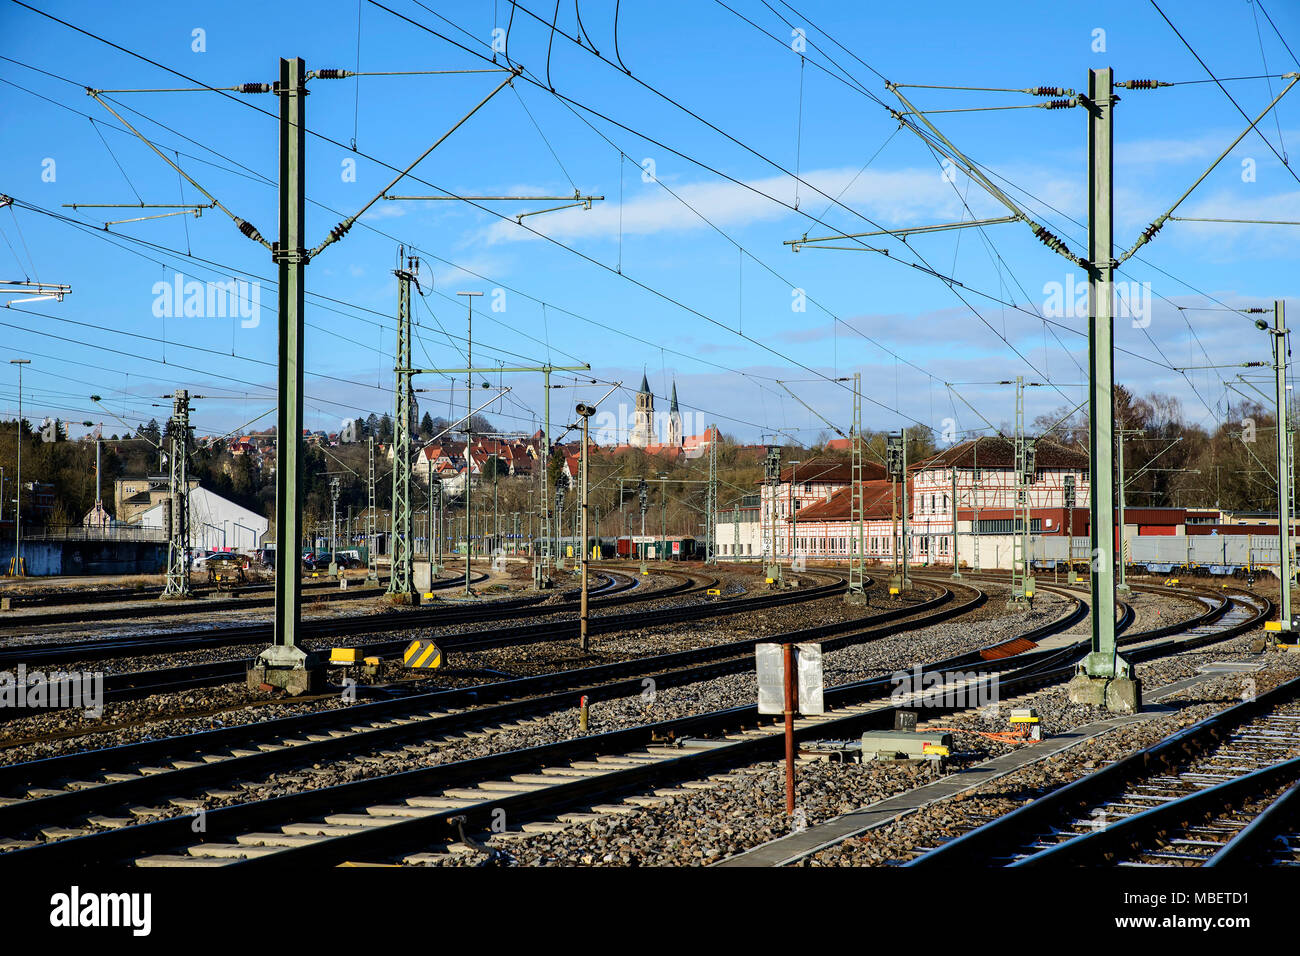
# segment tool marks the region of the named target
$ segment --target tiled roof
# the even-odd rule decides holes
[[[852,471],[851,464],[837,459],[822,457],[816,457],[795,465],[788,465],[781,470],[780,477],[781,483],[787,483],[793,480],[800,483],[838,483],[847,485],[852,479]],[[886,479],[885,468],[877,462],[863,460],[863,479],[868,481]]]
[[[974,468],[977,461],[980,468],[1015,468],[1015,448],[1013,440],[1001,437],[982,437],[952,446],[916,464],[916,469],[940,467]],[[1035,465],[1037,470],[1060,468],[1088,471],[1090,459],[1086,453],[1062,445],[1049,439],[1040,439],[1036,442]]]
[[[835,491],[830,497],[800,509],[795,514],[797,522],[821,520],[825,521],[846,520],[851,519],[851,485]],[[866,481],[862,482],[864,518],[869,519],[888,518],[892,513],[895,482],[885,479]],[[900,485],[898,501],[900,512],[903,504],[903,493]]]

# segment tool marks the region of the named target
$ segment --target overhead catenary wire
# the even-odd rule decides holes
[[[112,46],[117,46],[117,44],[112,44]],[[558,245],[563,245],[563,243],[558,243]],[[382,6],[382,4],[377,4],[375,5],[380,5],[381,8]],[[148,60],[147,57],[144,57],[142,58]],[[408,20],[408,18],[404,18],[403,16],[404,20]],[[74,29],[77,29],[77,27],[74,27]],[[428,27],[425,27],[425,29],[428,29]],[[735,140],[735,142],[738,142],[738,140]],[[969,306],[969,303],[967,303],[967,306]],[[548,237],[542,237],[545,238],[550,238]],[[166,69],[170,69],[168,68],[163,68]],[[655,290],[650,290],[653,291],[657,291]],[[382,9],[386,9],[388,8],[384,8]],[[125,52],[129,52],[131,51],[127,51]],[[400,16],[400,14],[397,15]],[[54,19],[57,20],[57,18]],[[442,19],[445,20],[445,18]],[[457,45],[460,46],[460,44]],[[120,48],[122,47],[117,47]],[[670,298],[672,297],[667,297]],[[61,20],[60,22],[62,22]],[[420,26],[422,26],[421,24]],[[181,75],[183,75],[182,73]],[[931,272],[933,272],[932,270]],[[747,336],[746,338],[748,338]],[[391,10],[390,11],[391,13]],[[134,53],[133,54],[134,56]]]
[[[103,42],[107,42],[107,43],[115,48],[127,53],[130,55],[135,56],[148,62],[160,68],[176,74],[177,75],[185,77],[193,82],[199,82],[192,79],[192,77],[188,77],[187,75],[171,69],[156,62],[149,58],[136,53],[109,41],[104,40]],[[683,304],[674,299],[670,296],[667,296],[657,290],[649,289],[651,288],[641,283],[637,284],[650,291],[657,295],[659,295],[669,301],[675,303],[684,308],[688,308],[689,311],[695,311],[693,310],[689,310],[689,307],[687,307]],[[68,24],[64,21],[63,21],[56,17],[54,17],[44,13],[43,11],[35,11],[43,15],[48,16],[52,19],[71,28],[79,32],[86,33],[79,28],[74,25]],[[244,103],[241,105],[246,105],[258,111],[271,118],[272,114],[267,113],[267,111],[261,109],[251,104]],[[341,145],[336,142],[328,137],[320,136],[322,135],[313,131],[308,131],[313,135],[326,140],[337,145]],[[94,39],[103,40],[103,38],[96,36],[92,34],[86,34]],[[562,243],[556,243],[556,244],[566,249],[571,248],[566,246]],[[385,163],[380,164],[387,166],[391,169],[396,169],[396,167],[392,167]],[[425,181],[413,176],[412,178],[416,179],[421,182],[425,182]],[[21,0],[15,0],[15,2],[19,2],[22,6],[28,6],[25,4],[21,4]],[[431,184],[426,182],[426,186],[427,185],[433,186],[433,188],[439,188]],[[593,262],[596,260],[591,260],[590,257],[583,256]],[[533,234],[542,235],[537,233],[533,230],[528,230],[535,233]],[[235,102],[242,102],[241,100],[235,99]],[[478,205],[476,204],[471,202],[471,205]],[[483,209],[484,207],[479,206],[478,208]],[[550,237],[541,236],[544,238],[548,238]],[[742,372],[738,374],[747,374]],[[447,261],[441,259],[439,261]],[[710,364],[717,364],[715,363],[707,363]],[[34,10],[36,8],[29,8]],[[715,324],[721,324],[719,323],[715,322]],[[683,353],[677,353],[680,354],[685,354]],[[227,95],[223,93],[222,95]],[[695,313],[698,314],[703,314],[699,313]],[[367,157],[370,158],[374,157]],[[487,211],[491,210],[484,210]]]

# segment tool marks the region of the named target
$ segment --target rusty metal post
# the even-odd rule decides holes
[[[794,735],[794,715],[796,704],[793,645],[786,642],[783,646],[784,703],[786,767],[786,804],[787,814],[793,816],[795,808],[795,789],[794,766],[795,758]]]

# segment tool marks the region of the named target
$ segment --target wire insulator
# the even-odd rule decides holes
[[[1124,88],[1135,90],[1149,90],[1173,85],[1172,83],[1160,81],[1153,79],[1139,79],[1125,82],[1118,85]]]
[[[258,242],[264,242],[263,238],[255,227],[250,223],[242,219],[237,219],[236,224],[240,232],[248,238]]]
[[[1074,99],[1056,99],[1043,104],[1044,108],[1049,110],[1070,108],[1078,104]]]
[[[243,83],[236,88],[238,92],[247,94],[268,93],[272,91],[272,85],[268,83]]]
[[[331,68],[316,70],[317,77],[323,79],[342,79],[353,74],[345,69]]]
[[[1244,312],[1252,314],[1257,313],[1263,313],[1272,311],[1261,307],[1253,307],[1243,310]]]
[[[1056,97],[1068,95],[1068,90],[1059,87],[1037,86],[1028,91],[1031,95],[1040,96],[1056,96]]]
[[[1064,242],[1047,229],[1041,225],[1035,227],[1033,230],[1034,235],[1047,246],[1054,251],[1061,252],[1066,249]]]

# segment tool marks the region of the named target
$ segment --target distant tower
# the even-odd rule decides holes
[[[681,447],[683,443],[683,435],[682,422],[678,403],[675,380],[672,387],[670,411],[669,411],[666,443],[673,447]]]
[[[643,371],[643,380],[639,391],[636,397],[636,407],[631,430],[628,441],[631,446],[644,448],[651,444],[653,434],[654,398],[649,388],[647,379]]]

